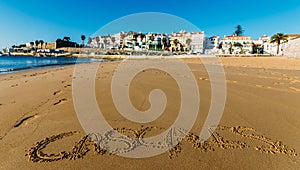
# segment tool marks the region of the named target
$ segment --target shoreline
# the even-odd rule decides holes
[[[159,59],[168,60],[180,59],[187,62],[190,61],[188,60],[192,61],[203,58],[213,58],[217,56],[207,55],[203,55],[201,56],[193,56],[191,57],[181,56],[169,58],[170,57],[153,56],[149,57],[141,56],[131,56],[127,58],[117,57],[98,58],[96,57],[70,57],[75,59],[79,58],[96,59],[102,59],[107,61],[97,61],[100,62],[111,62],[122,61],[126,59],[137,60],[146,60],[144,59],[151,60],[161,60]],[[12,74],[15,73],[27,71],[32,70],[37,70],[51,68],[63,67],[66,66],[80,64],[87,64],[85,63],[78,63],[74,62],[76,63],[58,64],[47,65],[37,66],[31,66],[24,68],[17,68],[7,71],[1,71],[0,69],[0,75]],[[278,59],[291,59],[300,60],[299,58],[282,56],[276,56],[260,57],[254,56],[242,57],[230,56],[228,57],[217,57],[221,62],[222,58],[254,58],[259,58]],[[36,57],[34,56],[20,56],[21,57]],[[95,61],[91,61],[90,63],[95,63]],[[64,57],[67,58],[71,58],[69,57]],[[11,56],[11,57],[15,57],[15,56]],[[16,57],[20,57],[18,56],[16,56]]]
[[[35,70],[43,68],[51,68],[60,67],[68,65],[72,65],[84,63],[106,62],[114,61],[112,59],[110,60],[106,59],[80,58],[75,58],[63,57],[57,58],[49,57],[43,58],[31,56],[3,56],[5,62],[9,65],[11,64],[8,62],[13,62],[11,63],[17,62],[16,66],[13,67],[11,66],[8,67],[4,64],[2,68],[0,64],[0,74],[7,74],[24,71],[29,70]],[[22,62],[26,62],[24,63],[31,62],[35,64],[22,64]],[[18,60],[14,60],[14,57],[18,58],[16,59]],[[73,61],[69,60],[71,59],[75,61]],[[0,59],[1,61],[1,56]],[[25,59],[24,61],[22,60]]]

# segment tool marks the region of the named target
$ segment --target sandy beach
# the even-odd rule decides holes
[[[159,169],[284,169],[300,169],[300,163],[300,105],[300,59],[277,57],[246,57],[244,58],[219,58],[225,69],[227,89],[227,99],[223,115],[218,127],[211,137],[205,143],[200,143],[198,138],[210,106],[211,98],[210,79],[200,59],[185,59],[184,61],[191,69],[197,83],[201,98],[201,102],[197,119],[191,130],[179,145],[162,154],[153,157],[139,159],[127,158],[112,154],[94,146],[87,136],[77,117],[72,96],[72,80],[80,78],[73,75],[74,66],[69,66],[20,72],[11,74],[0,75],[0,169]],[[165,130],[175,121],[180,109],[180,92],[175,80],[168,73],[153,69],[147,69],[136,75],[130,85],[130,99],[134,107],[141,111],[146,111],[150,106],[148,99],[149,93],[154,89],[161,89],[165,94],[168,100],[164,112],[159,118],[152,122],[141,124],[130,121],[121,116],[115,106],[111,96],[111,85],[112,77],[121,61],[114,61],[100,64],[95,80],[95,92],[98,105],[108,123],[122,133],[141,138],[158,134]],[[85,64],[87,71],[92,66]]]

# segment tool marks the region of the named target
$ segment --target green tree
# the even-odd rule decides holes
[[[38,48],[39,40],[35,40],[35,48],[37,49]]]
[[[45,41],[41,40],[40,39],[39,44],[41,44],[41,50],[43,48],[44,42]]]
[[[167,40],[164,36],[162,39],[162,43],[163,45],[167,45]]]
[[[121,33],[121,39],[124,40],[126,36],[124,33]]]
[[[111,37],[111,40],[113,44],[113,49],[115,46],[115,41],[116,41],[115,37]]]
[[[164,51],[167,47],[167,39],[164,37],[163,36],[162,42],[163,46],[163,49]]]
[[[244,31],[245,30],[243,30],[241,25],[238,25],[234,28],[236,28],[236,31],[233,33],[238,36],[242,36]]]
[[[125,42],[124,41],[126,37],[127,36],[123,33],[121,33],[121,38],[122,42],[121,40],[122,44],[119,44],[123,47],[121,47],[123,50]],[[119,46],[119,48],[120,48],[120,47]]]
[[[84,42],[86,38],[86,36],[85,35],[81,35],[82,44],[84,47]]]
[[[176,47],[179,43],[179,41],[180,40],[176,39],[173,41],[175,45]]]
[[[66,41],[68,42],[72,39],[70,37],[65,36],[63,39],[63,41]]]
[[[190,45],[192,42],[192,41],[189,37],[186,41],[186,43],[188,47],[189,51],[190,49]]]
[[[228,49],[230,54],[232,54],[233,48],[232,49],[233,46],[231,42],[229,44],[229,49]]]
[[[30,42],[31,49],[33,49],[33,47],[35,43],[34,42]]]
[[[154,38],[153,34],[151,37],[150,35],[150,40],[153,42],[155,38]]]
[[[90,36],[88,39],[88,40],[87,44],[91,44],[93,40]]]
[[[288,39],[288,35],[286,35],[282,33],[277,33],[271,37],[271,41],[269,42],[273,43],[276,43],[277,45],[277,54],[279,54],[279,51],[280,45],[282,42],[286,42]]]
[[[252,41],[251,46],[252,50],[252,54],[255,54],[255,45]]]
[[[95,37],[97,44],[98,49],[99,47],[100,41],[100,37],[98,36]]]
[[[58,38],[56,41],[56,43],[61,43],[62,41],[62,39]]]
[[[243,45],[241,43],[237,42],[236,42],[232,45],[235,47],[240,48],[240,53],[243,53]]]
[[[173,42],[175,46],[177,52],[178,47],[178,43],[179,45],[180,43],[178,39],[175,39]]]
[[[103,41],[105,48],[104,46],[105,50],[108,42],[108,41],[105,37]]]

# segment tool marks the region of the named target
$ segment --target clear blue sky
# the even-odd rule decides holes
[[[242,25],[245,34],[256,38],[264,34],[271,35],[277,32],[290,33],[300,33],[300,0],[254,0],[250,1],[236,0],[221,1],[213,0],[208,1],[196,0],[153,0],[149,1],[143,0],[133,0],[123,1],[115,0],[111,1],[89,0],[53,0],[49,1],[35,0],[24,1],[16,0],[0,0],[0,48],[22,43],[41,39],[47,42],[54,41],[59,37],[70,36],[71,40],[79,42],[82,34],[89,36],[95,33],[100,28],[111,21],[130,14],[145,12],[159,12],[171,14],[185,19],[192,23],[205,32],[205,34],[210,36],[215,35],[228,35],[234,32],[234,27],[238,24]],[[161,32],[168,30],[165,25],[160,22]],[[177,24],[177,28],[173,28],[173,31],[180,31],[180,24]],[[141,26],[138,31],[150,31]],[[126,27],[121,28],[126,30]]]

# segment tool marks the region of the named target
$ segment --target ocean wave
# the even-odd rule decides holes
[[[31,67],[21,67],[17,68],[0,68],[0,73],[7,73],[17,71],[29,69],[33,68]]]

